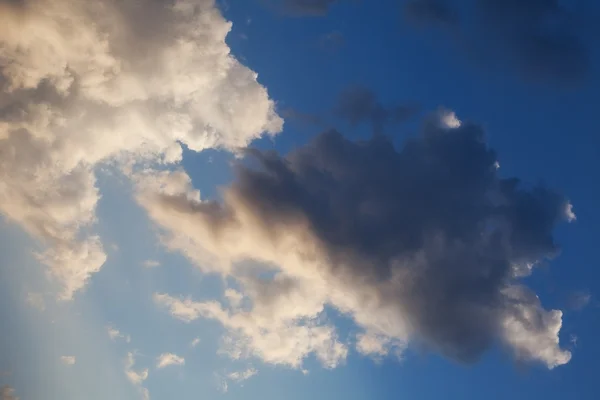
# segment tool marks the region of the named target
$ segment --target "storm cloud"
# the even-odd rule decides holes
[[[386,124],[395,124],[404,122],[414,116],[418,113],[418,106],[411,104],[388,106],[381,104],[374,92],[367,88],[362,86],[353,86],[342,91],[338,97],[338,101],[333,110],[335,115],[347,121],[354,126],[364,122],[370,123],[373,131],[377,135],[383,133]]]
[[[551,368],[569,362],[570,352],[560,349],[558,336],[562,312],[543,308],[537,296],[520,281],[534,271],[536,263],[554,258],[560,250],[552,235],[555,224],[576,218],[566,197],[544,186],[525,186],[516,178],[501,178],[498,172],[497,154],[487,146],[483,129],[474,123],[462,123],[449,111],[439,111],[424,120],[420,133],[398,149],[383,134],[366,141],[352,142],[333,130],[322,133],[308,144],[284,156],[271,151],[247,150],[248,159],[236,167],[236,180],[224,190],[224,202],[202,201],[183,172],[150,174],[139,178],[139,201],[163,230],[166,245],[185,254],[203,269],[235,277],[243,291],[243,307],[174,299],[161,293],[156,302],[168,306],[172,315],[189,320],[202,317],[218,320],[231,330],[239,352],[259,356],[268,361],[298,366],[298,359],[315,350],[330,364],[346,354],[322,314],[327,305],[350,317],[358,328],[355,345],[358,352],[378,357],[393,351],[399,353],[413,343],[462,362],[474,362],[491,346],[499,344],[511,350],[517,359],[540,362]],[[306,346],[303,353],[270,353],[261,341],[262,334],[283,337],[292,350],[310,331],[298,331],[304,336],[294,339],[291,327],[314,329],[322,323],[328,338],[317,348]],[[273,273],[268,279],[256,270],[256,263]]]
[[[463,2],[448,0],[410,0],[404,4],[404,14],[408,21],[423,26],[438,26],[461,42],[461,46],[476,54],[478,58],[484,57],[496,64],[507,60],[515,64],[522,76],[532,81],[549,82],[561,85],[579,84],[587,77],[590,67],[590,47],[584,38],[586,29],[591,25],[585,10],[590,10],[591,2],[585,1],[570,5],[558,0],[538,0],[532,1],[510,0],[474,0]]]

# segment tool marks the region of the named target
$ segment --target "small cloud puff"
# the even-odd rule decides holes
[[[74,356],[61,356],[60,359],[63,364],[68,365],[74,365],[76,362],[76,357]]]
[[[121,339],[125,340],[126,344],[131,342],[131,336],[127,334],[127,335],[122,333],[117,329],[111,326],[107,326],[107,331],[108,335],[111,340],[116,341],[117,339]]]
[[[157,267],[161,265],[159,261],[151,259],[149,259],[144,261],[143,261],[142,265],[147,268],[153,268]]]
[[[184,365],[185,364],[185,360],[184,358],[172,353],[163,353],[157,358],[157,362],[156,366],[159,370],[168,366],[180,365]]]

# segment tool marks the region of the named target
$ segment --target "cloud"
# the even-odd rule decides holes
[[[72,356],[61,356],[60,359],[63,364],[68,365],[74,365],[76,362],[76,357]]]
[[[288,15],[299,16],[307,16],[318,17],[325,16],[329,11],[331,6],[338,2],[338,0],[265,0],[273,4],[279,3],[279,8]]]
[[[198,345],[201,341],[202,340],[198,337],[195,338],[191,341],[190,346],[194,348],[198,346]]]
[[[404,4],[404,12],[406,16],[411,22],[422,25],[435,25],[443,27],[452,27],[458,24],[458,17],[455,10],[450,6],[446,0],[410,0]]]
[[[168,366],[179,365],[184,365],[185,363],[185,359],[172,353],[162,353],[157,359],[157,363],[156,367],[160,369]]]
[[[249,379],[257,374],[259,372],[254,368],[251,367],[245,370],[232,372],[228,374],[227,373],[227,378],[232,381],[237,382],[239,383]]]
[[[449,0],[412,0],[404,4],[404,13],[408,20],[423,26],[436,26],[444,28],[478,56],[490,57],[495,63],[509,60],[515,63],[522,75],[531,80],[563,84],[579,84],[587,77],[590,67],[590,49],[584,38],[589,21],[584,10],[587,6],[582,1],[583,10],[556,0],[534,1],[508,0],[476,0],[467,4]]]
[[[130,335],[126,335],[122,333],[117,329],[111,326],[107,326],[107,331],[108,335],[111,340],[115,341],[118,339],[122,339],[129,343],[131,342],[131,338]]]
[[[258,372],[254,367],[250,367],[245,370],[231,372],[224,375],[217,375],[220,390],[225,393],[228,391],[229,386],[229,382],[241,384],[245,381],[258,374]]]
[[[588,306],[592,299],[591,294],[587,291],[577,291],[570,294],[567,300],[567,304],[568,308],[572,310],[579,311],[583,310],[584,308]]]
[[[418,108],[414,105],[401,105],[386,107],[379,102],[375,94],[370,89],[360,86],[356,86],[347,89],[342,92],[338,98],[338,102],[334,108],[334,113],[339,117],[346,120],[352,125],[357,125],[364,122],[368,122],[372,125],[373,131],[377,134],[382,134],[386,124],[391,123],[399,123],[404,122],[414,116],[418,112]]]
[[[407,140],[399,150],[383,135],[359,142],[349,141],[336,131],[327,131],[284,157],[272,151],[247,150],[249,161],[237,164],[235,181],[223,191],[223,202],[203,201],[184,172],[148,172],[138,176],[138,200],[161,230],[166,247],[183,253],[202,270],[234,278],[245,296],[243,307],[226,306],[216,301],[198,302],[156,293],[155,301],[185,323],[201,317],[219,321],[227,330],[223,351],[233,357],[255,356],[266,362],[301,368],[303,358],[314,353],[328,368],[338,365],[347,356],[347,344],[338,340],[335,327],[327,319],[326,308],[332,308],[354,321],[358,331],[357,347],[363,353],[398,354],[411,343],[462,362],[475,362],[489,347],[498,344],[510,350],[517,359],[543,363],[549,368],[568,363],[572,354],[559,346],[558,334],[563,320],[561,311],[544,309],[536,295],[521,279],[534,272],[536,265],[557,255],[559,248],[552,235],[555,225],[570,218],[567,198],[544,186],[525,186],[516,178],[502,178],[498,174],[496,153],[486,145],[484,129],[473,123],[460,121],[452,112],[442,110],[424,119],[419,136]]]
[[[146,367],[145,369],[136,371],[133,368],[135,364],[135,357],[130,351],[127,355],[125,362],[125,374],[127,378],[138,390],[143,400],[149,400],[150,397],[148,389],[143,386],[143,382],[148,378],[148,370]]]
[[[15,390],[11,386],[5,385],[0,388],[0,400],[19,400],[19,398],[15,396]]]
[[[289,366],[295,368],[300,368],[305,357],[313,353],[324,366],[331,368],[335,367],[346,358],[347,348],[338,341],[333,327],[326,325],[320,325],[312,319],[303,321],[285,318],[269,317],[234,309],[226,309],[219,303],[215,301],[207,302],[195,302],[190,299],[183,300],[164,294],[156,294],[154,297],[157,304],[166,307],[174,317],[186,322],[190,322],[201,317],[216,320],[225,326],[228,330],[228,335],[224,338],[221,352],[236,360],[250,356],[256,356],[269,363]]]
[[[147,268],[153,268],[157,267],[161,265],[159,261],[155,260],[148,259],[143,262],[142,265]]]
[[[275,134],[282,130],[282,123],[265,88],[257,82],[257,74],[240,64],[231,54],[225,39],[231,27],[211,0],[188,0],[131,2],[68,0],[33,0],[25,2],[0,2],[0,201],[0,214],[19,225],[47,248],[37,256],[61,288],[60,299],[70,300],[104,264],[106,256],[100,237],[93,232],[100,192],[97,186],[95,171],[101,165],[116,165],[124,169],[146,162],[175,163],[182,159],[182,144],[194,151],[217,147],[235,151],[264,134]]]

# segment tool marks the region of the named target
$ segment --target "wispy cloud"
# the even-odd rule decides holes
[[[153,268],[157,267],[161,265],[159,261],[150,259],[143,261],[142,265],[147,268]]]
[[[159,370],[168,366],[183,365],[185,364],[185,360],[184,358],[172,353],[162,353],[157,359],[156,366]]]
[[[68,365],[74,365],[76,362],[76,357],[74,356],[61,356],[60,359],[63,364]]]
[[[147,368],[139,370],[134,370],[135,358],[133,353],[129,352],[127,355],[125,362],[125,374],[127,378],[133,385],[137,387],[141,395],[143,400],[149,400],[150,397],[148,389],[143,386],[144,381],[148,378],[149,373]]]
[[[123,339],[125,342],[130,343],[131,339],[130,335],[121,333],[119,330],[111,326],[109,326],[105,329],[107,329],[107,333],[110,339],[114,341],[118,340],[119,339]]]
[[[244,381],[245,381],[258,374],[258,371],[252,367],[248,367],[247,369],[228,373],[222,375],[220,374],[216,374],[218,385],[219,390],[225,393],[229,391],[229,382],[233,382],[242,385]]]

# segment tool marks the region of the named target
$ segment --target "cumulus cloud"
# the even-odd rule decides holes
[[[135,1],[34,0],[0,1],[0,182],[0,214],[19,225],[47,248],[37,256],[61,287],[60,299],[71,299],[102,266],[106,256],[101,240],[92,230],[101,193],[96,184],[95,170],[100,164],[116,162],[121,167],[144,162],[174,163],[182,158],[182,144],[194,151],[217,147],[235,150],[265,133],[274,134],[281,130],[282,124],[264,87],[257,82],[257,75],[234,59],[225,41],[232,24],[222,17],[213,0]]]
[[[61,356],[60,359],[63,364],[68,365],[74,365],[76,362],[76,357],[72,356]]]
[[[590,67],[590,48],[584,39],[586,26],[594,26],[588,22],[585,10],[592,3],[580,2],[580,8],[558,0],[530,1],[512,0],[475,0],[468,2],[462,2],[450,0],[411,0],[404,4],[404,13],[408,20],[423,26],[439,26],[449,32],[468,48],[481,56],[495,57],[495,62],[507,59],[514,61],[523,75],[529,79],[570,84],[579,83],[587,77]]]
[[[560,310],[545,310],[536,295],[520,281],[541,261],[551,259],[560,251],[552,235],[556,223],[571,220],[567,198],[544,186],[525,186],[516,178],[499,177],[496,153],[486,145],[484,131],[476,124],[461,121],[451,112],[441,110],[425,119],[420,134],[408,140],[399,151],[384,135],[354,143],[335,131],[328,131],[284,157],[272,151],[247,150],[248,160],[237,165],[235,181],[224,190],[222,202],[202,200],[183,171],[146,173],[138,176],[138,201],[162,230],[165,245],[184,254],[203,270],[235,278],[243,294],[242,307],[156,294],[155,301],[185,323],[201,317],[218,321],[228,330],[223,351],[235,358],[254,355],[267,362],[301,368],[303,358],[313,352],[326,366],[333,367],[346,358],[348,345],[338,340],[335,327],[327,321],[326,308],[332,308],[352,319],[358,328],[357,351],[371,355],[400,354],[411,342],[462,362],[475,362],[491,345],[501,344],[521,360],[540,362],[551,368],[568,362],[572,354],[560,347],[558,336],[562,321]]]
[[[414,105],[398,105],[386,107],[379,102],[376,95],[370,89],[360,86],[355,86],[342,91],[334,108],[334,112],[337,116],[347,120],[350,124],[355,125],[365,122],[370,123],[375,134],[382,134],[385,125],[389,123],[393,124],[404,122],[415,115],[419,109]]]
[[[19,399],[15,394],[15,390],[11,386],[5,385],[0,388],[0,400],[19,400]]]
[[[202,340],[198,337],[195,338],[191,341],[190,346],[195,348],[196,347],[198,346],[201,341]]]
[[[184,358],[172,353],[162,353],[157,359],[157,363],[156,367],[160,369],[169,366],[179,365],[183,365],[185,364],[185,360]]]
[[[150,398],[148,389],[143,386],[143,382],[148,378],[148,370],[147,368],[140,370],[134,370],[135,358],[133,353],[129,352],[125,360],[125,374],[127,378],[138,390],[143,400],[149,400]]]

